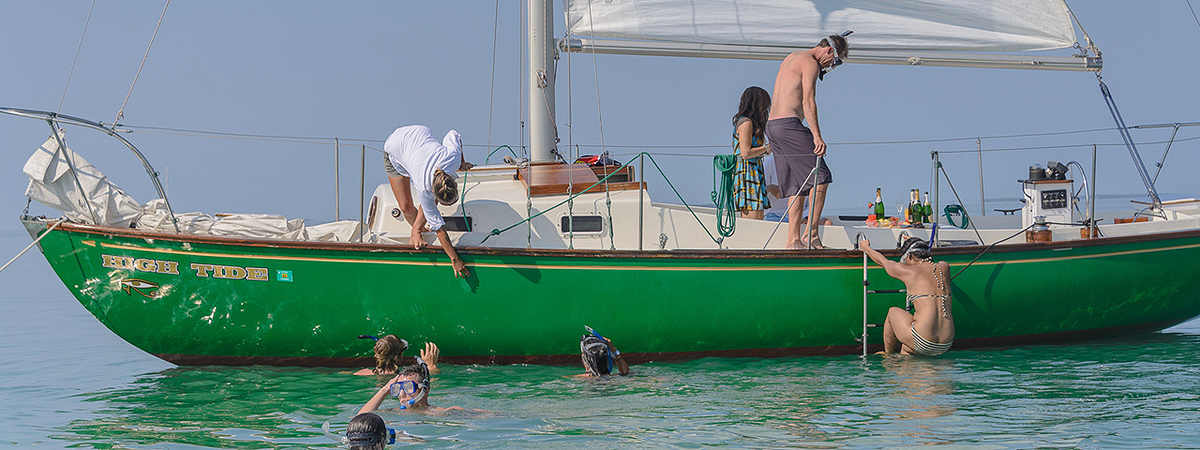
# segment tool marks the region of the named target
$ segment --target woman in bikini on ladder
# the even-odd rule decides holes
[[[902,255],[898,263],[890,261],[877,251],[871,248],[868,239],[862,239],[857,247],[887,271],[888,275],[905,283],[908,302],[915,308],[913,313],[897,307],[890,308],[884,326],[884,354],[898,353],[906,355],[938,356],[948,351],[952,344],[955,334],[951,302],[949,266],[946,262],[934,263],[931,258],[928,243],[918,238],[908,238],[901,247]]]

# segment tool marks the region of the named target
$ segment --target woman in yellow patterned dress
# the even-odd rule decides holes
[[[764,211],[771,207],[767,195],[763,169],[763,160],[762,156],[770,152],[770,147],[765,143],[764,130],[770,107],[770,95],[759,86],[751,86],[744,91],[741,97],[737,113],[733,118],[734,127],[733,142],[735,154],[738,156],[733,176],[734,186],[734,205],[740,211],[743,218],[763,219]]]

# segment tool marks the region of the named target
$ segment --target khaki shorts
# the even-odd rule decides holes
[[[394,177],[398,177],[402,176],[393,166],[389,156],[386,152],[383,156],[384,160],[385,173],[386,171],[388,178]]]

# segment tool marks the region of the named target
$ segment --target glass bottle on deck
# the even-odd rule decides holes
[[[877,187],[876,196],[873,207],[873,210],[876,220],[881,220],[886,217],[886,210],[882,199],[881,192],[881,188]]]
[[[929,200],[929,194],[927,190],[924,194],[923,215],[923,223],[930,223],[934,213],[933,209]]]

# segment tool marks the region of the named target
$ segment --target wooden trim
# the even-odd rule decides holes
[[[594,169],[605,169],[600,167],[594,168],[580,164],[536,164],[518,170],[518,178],[522,181],[531,196],[567,195],[581,193],[601,180]],[[636,182],[615,182],[611,181],[594,187],[590,192],[637,190],[641,185]]]

